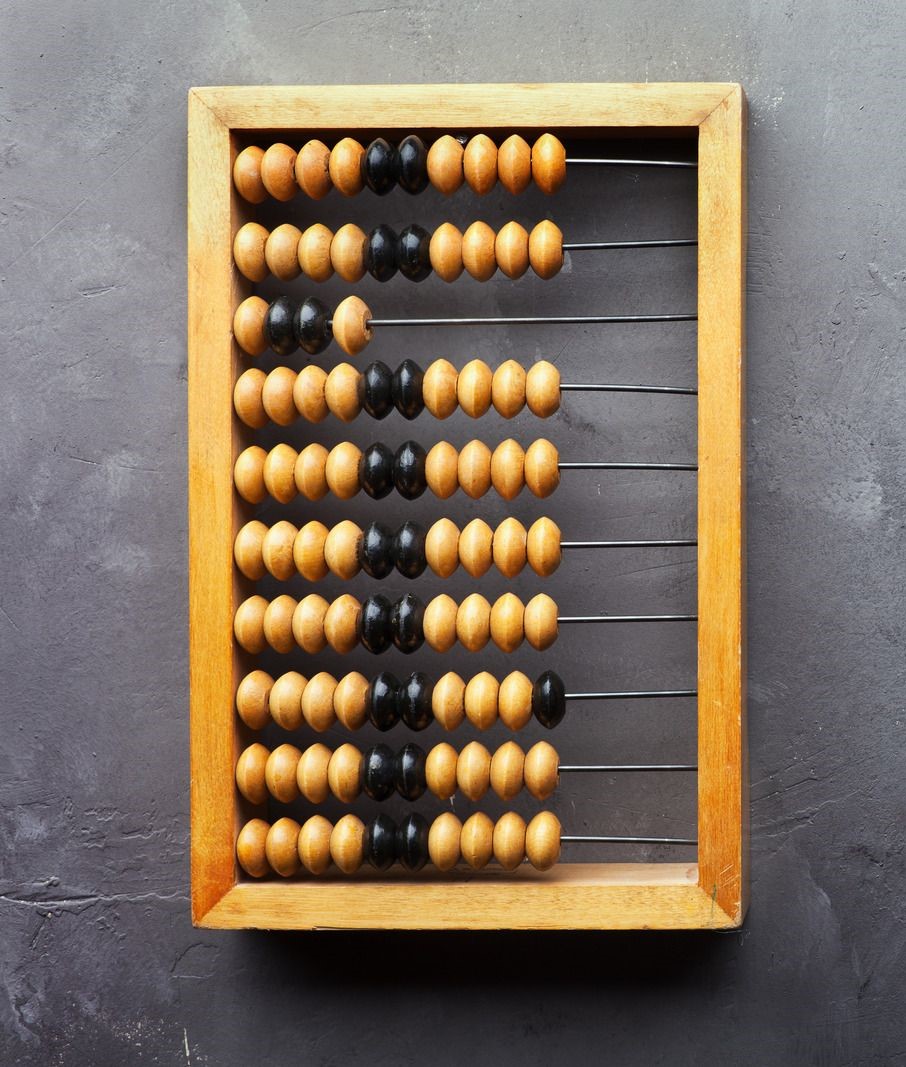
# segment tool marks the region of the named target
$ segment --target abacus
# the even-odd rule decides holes
[[[740,86],[725,84],[194,88],[189,95],[189,465],[192,921],[210,927],[491,929],[728,928],[741,924],[748,900],[744,666],[744,415],[745,102]],[[619,189],[616,174],[637,185],[642,205],[647,174],[665,203],[687,191],[698,218],[692,233],[621,232],[611,211],[609,233],[585,232],[557,209],[572,192],[585,204]],[[696,590],[683,604],[598,604],[595,585],[615,557],[694,550]],[[587,496],[619,478],[684,480],[695,528],[669,512],[673,489],[658,490],[653,535],[589,532]],[[685,404],[698,432],[693,454],[648,455],[633,427],[670,421],[665,408],[633,410],[619,434],[591,414],[581,432],[564,433],[576,404]],[[685,256],[698,291],[678,285],[671,306],[613,306],[597,275],[583,283],[579,262],[616,271],[631,256],[656,278],[673,271],[665,256]],[[631,805],[580,804],[577,782],[682,782],[628,829]],[[629,759],[614,758],[603,742],[601,715],[641,709]],[[612,375],[619,348],[644,353],[651,337],[651,383]],[[663,708],[690,708],[695,720],[663,760],[646,757],[674,720]],[[607,656],[608,634],[640,633],[630,656],[631,685]],[[684,382],[663,354],[697,351],[697,375]],[[695,643],[683,676],[665,680],[666,666],[683,660],[668,637]],[[556,583],[573,568],[584,603],[563,601]],[[570,370],[581,345],[596,356],[583,375]],[[466,419],[489,428],[479,437],[465,433]]]

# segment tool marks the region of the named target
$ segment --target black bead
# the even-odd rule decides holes
[[[286,296],[279,298],[269,305],[264,318],[263,329],[264,335],[271,349],[279,355],[288,355],[294,352],[298,346],[293,327],[293,320],[296,309],[294,303]]]
[[[549,670],[542,673],[534,683],[532,695],[532,710],[539,723],[549,729],[555,728],[563,719],[566,711],[565,688],[562,679],[554,672]]]
[[[359,626],[359,634],[362,645],[372,654],[381,654],[390,647],[393,635],[391,616],[393,607],[387,598],[379,594],[375,594],[366,598],[362,605]]]
[[[407,521],[399,528],[394,536],[393,547],[396,569],[406,578],[415,579],[423,573],[427,564],[425,548],[426,533],[423,527],[413,521]]]
[[[428,839],[429,829],[426,820],[418,813],[412,812],[401,821],[397,829],[396,842],[397,858],[400,863],[407,871],[414,872],[421,870],[425,865],[429,857],[428,848]]]
[[[392,388],[393,402],[397,409],[406,419],[411,420],[417,417],[424,408],[423,389],[424,373],[417,363],[410,359],[406,359],[397,368],[392,377]]]
[[[382,801],[391,796],[396,786],[396,760],[393,752],[387,745],[379,744],[366,750],[363,757],[362,772],[362,788],[366,795],[373,800]]]
[[[313,355],[320,353],[330,344],[333,336],[330,321],[330,311],[321,301],[313,297],[305,299],[296,311],[293,321],[293,331],[298,345],[307,353]]]
[[[398,701],[399,681],[391,672],[381,672],[373,678],[369,686],[366,697],[369,719],[373,726],[381,732],[389,731],[399,720]]]
[[[398,694],[398,708],[400,717],[407,727],[415,731],[421,731],[428,727],[434,720],[432,704],[433,684],[425,673],[415,672],[399,684]]]
[[[415,652],[421,647],[424,641],[423,623],[425,608],[420,599],[413,594],[406,594],[394,603],[392,610],[391,627],[394,643],[401,652],[408,654]]]
[[[375,443],[368,447],[362,454],[359,465],[359,477],[361,486],[367,495],[375,499],[381,499],[389,495],[394,487],[394,476],[395,456],[385,444]]]
[[[407,743],[396,755],[396,789],[400,796],[409,801],[414,801],[423,795],[427,787],[425,768],[426,764],[426,755],[422,748],[413,743]]]
[[[420,226],[413,224],[403,229],[399,235],[398,250],[398,267],[403,276],[414,282],[419,282],[428,277],[432,270],[429,250],[431,237],[430,233]]]
[[[422,192],[427,186],[429,180],[427,166],[427,158],[428,150],[422,139],[414,135],[409,135],[398,145],[399,173],[399,185],[407,192],[414,195]]]
[[[405,499],[413,500],[421,496],[427,487],[427,483],[425,471],[426,465],[426,451],[417,442],[407,441],[398,448],[393,460],[393,480],[397,490]]]
[[[377,138],[369,144],[361,159],[361,175],[368,188],[379,195],[385,195],[393,189],[399,179],[399,156],[397,148],[389,143],[383,138]]]
[[[366,267],[369,273],[379,282],[387,282],[396,274],[398,267],[398,246],[399,240],[395,231],[386,224],[379,224],[368,235],[366,246]]]
[[[359,400],[366,413],[376,419],[384,419],[393,409],[394,404],[393,381],[393,374],[388,366],[380,361],[374,361],[366,367],[359,381]]]
[[[388,576],[393,568],[395,559],[394,544],[394,535],[387,527],[380,523],[372,522],[366,527],[359,545],[358,559],[363,570],[372,578],[382,579]]]
[[[396,861],[396,839],[397,827],[395,822],[388,815],[381,813],[366,824],[364,839],[364,859],[374,868],[380,871],[386,871]]]

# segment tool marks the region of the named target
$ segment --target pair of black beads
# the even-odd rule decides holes
[[[432,270],[430,255],[431,234],[421,226],[414,224],[407,226],[398,235],[388,224],[379,224],[367,236],[365,252],[365,265],[369,274],[380,282],[387,282],[399,271],[406,279],[418,283],[428,277]]]
[[[363,451],[359,464],[359,478],[362,489],[373,499],[383,499],[395,489],[405,499],[414,500],[421,496],[427,487],[426,468],[427,453],[423,447],[414,441],[406,441],[393,453],[388,446],[381,443],[372,444]]]
[[[363,857],[375,870],[386,871],[397,861],[406,871],[413,872],[421,870],[429,860],[428,838],[429,828],[427,821],[419,813],[413,812],[403,818],[399,824],[385,814],[380,814],[365,824]]]
[[[379,522],[372,522],[364,531],[359,546],[358,560],[362,570],[372,578],[384,579],[395,569],[406,578],[415,579],[423,573],[427,565],[425,545],[426,533],[423,527],[413,521],[407,521],[394,532]]]
[[[414,672],[401,681],[392,672],[381,672],[372,679],[366,694],[366,704],[369,720],[374,727],[382,732],[388,731],[400,721],[414,731],[423,731],[433,722],[432,699],[434,684],[424,673]]]
[[[412,359],[405,359],[394,372],[382,361],[371,362],[364,370],[359,380],[358,393],[359,401],[364,411],[371,417],[379,420],[385,418],[394,408],[408,420],[414,419],[424,410],[423,386],[425,373]]]
[[[359,623],[359,635],[362,645],[373,654],[383,653],[393,645],[403,653],[410,654],[418,650],[424,642],[423,624],[425,608],[421,600],[412,594],[407,594],[393,602],[378,593],[366,598],[362,605]]]
[[[416,744],[408,743],[395,753],[387,745],[379,744],[368,749],[363,755],[361,777],[362,790],[371,799],[380,802],[386,800],[395,793],[409,801],[415,801],[424,794],[427,788],[426,769],[426,753]]]
[[[361,159],[361,175],[366,186],[378,195],[387,195],[397,184],[407,192],[414,195],[421,193],[428,185],[427,157],[429,153],[424,142],[418,136],[410,135],[403,139],[398,146],[391,145],[385,138],[377,138],[368,145]]]
[[[318,354],[330,344],[332,337],[329,309],[320,301],[313,297],[306,298],[299,306],[284,295],[271,303],[265,313],[263,327],[264,336],[271,349],[280,356],[291,355],[299,346],[310,355]]]

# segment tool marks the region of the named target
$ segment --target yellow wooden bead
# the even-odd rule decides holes
[[[456,631],[458,639],[468,651],[476,652],[484,648],[490,638],[490,614],[491,608],[489,603],[481,594],[473,593],[466,597],[459,606],[456,618]]]
[[[554,573],[560,565],[562,553],[560,528],[550,518],[542,517],[535,521],[529,529],[527,539],[527,558],[532,569],[541,576],[546,577]]]
[[[234,557],[237,567],[243,575],[251,580],[260,580],[266,572],[263,556],[262,546],[268,530],[265,524],[257,520],[253,520],[241,527],[235,539],[234,546]]]
[[[491,460],[491,479],[495,489],[502,498],[509,501],[517,498],[525,483],[524,472],[525,452],[517,441],[509,438],[495,448]]]
[[[336,749],[330,759],[328,767],[328,782],[331,793],[340,801],[347,804],[351,803],[359,795],[361,770],[363,757],[360,751],[353,745],[346,743]]]
[[[311,199],[318,200],[326,196],[333,186],[329,171],[330,151],[324,143],[319,140],[314,139],[307,141],[297,155],[294,168],[296,181],[300,189]]]
[[[329,409],[326,399],[326,384],[328,376],[324,370],[316,365],[310,364],[299,372],[294,383],[293,398],[297,411],[310,423],[319,423],[328,415]]]
[[[307,820],[301,828],[298,840],[298,851],[299,857],[306,870],[315,875],[324,874],[329,868],[331,863],[330,844],[330,839],[333,828],[331,823],[324,816],[314,815]]]
[[[447,499],[453,495],[459,487],[458,456],[457,450],[448,442],[443,441],[434,445],[427,454],[425,471],[427,483],[433,494],[441,499]]]
[[[480,730],[487,730],[497,721],[499,704],[499,684],[496,678],[488,672],[482,672],[472,677],[466,686],[464,696],[464,709],[470,723]]]
[[[281,520],[268,529],[263,539],[262,548],[263,563],[269,573],[278,580],[285,581],[295,576],[297,571],[294,559],[294,543],[299,531],[293,524],[285,520]]]
[[[237,838],[236,853],[238,863],[249,876],[259,878],[271,873],[266,854],[266,841],[269,825],[265,820],[255,818],[246,823],[242,828]]]
[[[254,295],[242,301],[235,311],[233,321],[233,335],[239,347],[247,354],[254,357],[261,355],[267,350],[268,344],[264,334],[264,320],[269,305],[261,297]]]
[[[495,250],[496,234],[490,226],[482,221],[476,221],[469,226],[463,234],[462,247],[462,257],[465,268],[472,277],[481,282],[487,281],[496,273],[497,265]]]
[[[361,403],[359,398],[360,372],[349,363],[341,363],[333,368],[327,378],[325,389],[325,398],[330,411],[343,422],[352,422],[361,411]]]
[[[234,484],[240,496],[249,503],[257,504],[264,500],[267,494],[267,490],[264,481],[264,465],[268,454],[260,446],[254,445],[244,450],[237,458],[234,468]]]
[[[459,546],[460,532],[457,526],[448,518],[442,518],[433,524],[427,532],[425,544],[425,555],[428,565],[434,573],[443,578],[450,577],[459,566]]]
[[[311,443],[300,452],[294,468],[294,479],[297,490],[302,496],[311,501],[315,501],[324,497],[328,491],[328,485],[326,477],[326,468],[328,457],[327,449],[319,443]]]
[[[350,672],[341,678],[333,695],[334,710],[338,720],[345,729],[355,731],[363,726],[367,718],[367,695],[370,681],[359,672]]]
[[[261,179],[268,193],[279,201],[289,201],[297,194],[298,188],[295,178],[295,170],[296,152],[286,144],[276,142],[265,151],[261,164]]]
[[[345,874],[352,874],[360,868],[364,857],[364,825],[358,817],[348,813],[336,822],[330,837],[330,853],[334,863]]]
[[[456,280],[461,274],[464,268],[462,249],[463,236],[460,230],[449,222],[444,222],[432,234],[429,245],[429,257],[433,271],[441,280],[450,283]]]
[[[340,499],[346,500],[355,497],[360,490],[359,467],[362,453],[358,447],[350,442],[342,442],[334,447],[329,453],[326,464],[325,475],[330,490]]]
[[[541,418],[549,417],[559,410],[561,397],[560,388],[561,379],[559,370],[550,362],[543,360],[534,364],[526,374],[526,400],[531,412]]]
[[[518,520],[511,516],[500,523],[494,532],[492,549],[493,561],[501,573],[508,578],[516,577],[524,569],[527,553],[527,534],[525,528]]]
[[[524,624],[525,638],[532,647],[537,650],[544,650],[551,646],[556,640],[558,635],[558,626],[557,619],[558,611],[556,603],[546,594],[538,594],[525,605]]]
[[[514,360],[510,359],[504,362],[494,373],[492,383],[491,399],[494,407],[501,416],[508,419],[516,417],[526,404],[526,373],[522,366]]]
[[[466,686],[462,678],[454,672],[448,672],[437,681],[432,693],[432,711],[437,722],[447,731],[455,730],[462,722],[465,716],[464,698]]]
[[[264,156],[264,152],[260,147],[250,146],[238,154],[233,164],[233,179],[236,190],[246,201],[255,204],[261,204],[267,197],[267,192],[261,179],[261,162]]]
[[[268,788],[265,775],[265,770],[270,754],[269,750],[262,744],[254,743],[246,748],[240,755],[236,765],[235,778],[237,787],[242,796],[252,804],[263,804],[268,798]]]
[[[317,732],[322,733],[334,725],[336,718],[334,703],[334,696],[338,684],[336,679],[327,672],[319,672],[310,679],[303,694],[301,703],[303,716],[307,724]]]
[[[524,635],[523,626],[524,607],[521,600],[512,593],[508,592],[504,594],[496,600],[492,608],[490,622],[492,640],[503,652],[510,653],[516,650],[522,643]]]
[[[506,801],[510,800],[520,793],[523,787],[523,770],[525,759],[525,755],[522,749],[514,742],[508,741],[498,748],[492,757],[490,771],[490,784],[497,796]]]
[[[553,135],[546,133],[537,139],[532,148],[531,158],[532,176],[536,184],[544,193],[553,194],[559,189],[566,177],[566,153],[563,144]]]
[[[307,581],[313,582],[323,579],[328,572],[324,549],[329,532],[326,526],[319,521],[313,520],[304,525],[297,534],[293,546],[293,556],[295,568]]]
[[[326,640],[323,627],[324,621],[329,605],[324,598],[316,594],[309,594],[300,601],[294,613],[293,620],[293,633],[297,644],[305,651],[311,654],[322,651],[326,645]]]
[[[338,142],[330,152],[328,167],[329,176],[333,184],[341,194],[348,197],[356,195],[363,189],[364,183],[361,173],[361,161],[365,151],[361,144],[348,136]]]
[[[425,407],[436,419],[446,419],[455,411],[458,405],[457,389],[458,373],[454,366],[444,358],[431,363],[424,375],[422,391]]]
[[[474,741],[465,746],[458,757],[456,774],[458,788],[468,799],[474,802],[479,800],[487,791],[489,786],[491,757],[487,749],[478,742]]]
[[[246,651],[253,654],[261,653],[267,647],[267,643],[264,632],[264,619],[268,606],[267,600],[259,595],[255,595],[245,600],[237,609],[234,619],[234,636],[241,647]]]
[[[332,755],[331,749],[321,743],[315,743],[307,748],[301,755],[297,768],[297,786],[302,796],[312,804],[324,803],[330,792],[328,784],[328,768]]]
[[[460,841],[462,857],[474,870],[483,869],[489,862],[493,853],[493,840],[494,822],[483,812],[476,812],[466,820],[462,827]]]
[[[329,228],[322,224],[317,223],[308,227],[302,234],[297,247],[297,261],[302,272],[314,281],[321,283],[330,279],[334,272],[331,254],[331,250],[334,234]]]
[[[539,277],[546,280],[553,278],[563,267],[563,233],[550,219],[537,224],[531,232],[529,239],[529,256],[532,268]]]
[[[286,654],[294,650],[295,644],[293,633],[293,616],[298,604],[294,597],[284,594],[272,600],[265,611],[263,623],[265,637],[268,643],[275,651]]]
[[[486,494],[491,484],[491,451],[485,443],[477,439],[468,443],[461,451],[458,458],[457,471],[459,485],[465,494],[474,499],[479,498]]]
[[[431,599],[426,606],[423,622],[423,629],[425,640],[429,647],[438,652],[445,652],[450,650],[456,642],[457,630],[457,618],[458,610],[456,602],[445,593]]]
[[[269,269],[265,256],[265,247],[269,234],[266,228],[255,222],[250,222],[240,227],[233,240],[233,258],[237,268],[248,280],[261,283],[268,275]]]
[[[269,705],[270,694],[275,683],[271,675],[257,668],[245,676],[237,687],[236,702],[237,713],[247,727],[253,730],[263,729],[267,725],[270,716]]]
[[[361,228],[354,224],[345,224],[334,234],[330,247],[330,259],[333,270],[346,282],[357,282],[364,276],[366,269],[366,256],[367,236]]]
[[[298,853],[298,839],[301,828],[297,822],[290,818],[281,818],[271,826],[267,834],[265,845],[265,853],[269,864],[276,873],[284,877],[290,877],[298,872],[300,865]]]
[[[265,246],[265,259],[270,272],[281,281],[289,281],[295,279],[301,272],[298,255],[298,251],[302,233],[296,226],[287,223],[279,226],[270,233]]]
[[[477,518],[469,522],[462,531],[459,538],[459,558],[463,567],[472,577],[477,578],[482,576],[489,570],[492,560],[492,552],[493,532],[490,526],[481,519]]]
[[[449,135],[444,135],[432,144],[427,153],[427,170],[429,179],[432,185],[445,195],[450,195],[462,185],[464,179],[463,166],[464,149],[461,143]]]
[[[332,528],[326,538],[324,546],[324,558],[331,573],[344,580],[350,580],[360,571],[359,550],[363,536],[362,529],[350,520],[345,520]]]
[[[302,754],[300,750],[293,745],[285,743],[273,750],[266,761],[265,774],[267,789],[274,798],[283,803],[292,803],[299,795],[296,774],[298,764]]]
[[[269,418],[264,408],[262,397],[266,376],[264,372],[258,368],[249,368],[237,379],[233,394],[234,409],[238,417],[245,425],[258,430],[268,424]]]
[[[447,800],[455,794],[457,786],[457,772],[458,754],[452,746],[445,742],[439,744],[431,749],[427,756],[425,767],[425,775],[428,789],[437,797],[442,800]]]
[[[540,812],[529,823],[526,832],[526,854],[529,861],[536,870],[543,871],[548,870],[558,862],[560,854],[561,823],[551,812]]]
[[[459,374],[457,384],[457,399],[463,412],[473,418],[483,417],[491,405],[493,373],[486,363],[476,358],[465,365]]]
[[[307,684],[306,677],[295,671],[290,671],[283,674],[274,682],[270,692],[269,701],[270,716],[276,724],[288,731],[296,730],[302,722],[301,700]]]
[[[342,654],[348,653],[359,644],[358,627],[361,611],[361,605],[357,599],[349,594],[343,594],[331,604],[325,616],[324,625],[325,636],[330,647],[335,651]]]
[[[291,425],[298,417],[298,411],[294,399],[294,389],[297,379],[296,373],[288,367],[283,366],[274,369],[267,375],[262,392],[262,404],[267,414],[272,421],[282,426]]]
[[[546,799],[556,791],[559,778],[559,757],[557,752],[547,741],[539,741],[526,752],[523,775],[526,788],[533,797],[540,800]]]
[[[355,295],[344,298],[335,310],[332,322],[333,336],[342,350],[353,357],[363,350],[372,339],[373,331],[367,324],[372,317],[372,313],[368,305]]]
[[[489,193],[496,184],[498,175],[497,170],[498,150],[493,141],[485,134],[479,134],[470,138],[465,148],[462,161],[464,178],[474,193],[480,196]]]
[[[434,820],[430,828],[428,838],[428,849],[431,860],[435,867],[442,872],[450,871],[459,861],[461,854],[460,842],[462,826],[459,819],[451,812],[444,812]]]
[[[533,683],[523,672],[515,671],[509,674],[501,681],[498,699],[498,707],[500,719],[507,728],[515,732],[521,730],[530,722],[532,715],[532,703]]]
[[[529,243],[529,235],[525,228],[513,220],[504,225],[496,235],[495,244],[495,257],[499,268],[503,274],[512,279],[518,279],[525,274],[530,264]]]
[[[525,191],[531,180],[531,148],[524,138],[518,135],[511,135],[501,145],[498,151],[497,165],[498,177],[501,183],[511,194],[518,195]]]
[[[526,823],[522,817],[515,812],[506,812],[497,822],[494,827],[493,838],[493,850],[494,858],[505,871],[512,871],[521,865],[525,858]]]
[[[553,493],[559,485],[560,479],[558,451],[552,443],[545,439],[538,439],[532,443],[526,451],[524,468],[526,485],[535,496],[545,498]]]
[[[285,442],[277,445],[268,453],[264,463],[263,476],[265,486],[269,494],[281,503],[287,503],[293,500],[297,493],[295,478],[295,465],[298,458],[298,452]]]

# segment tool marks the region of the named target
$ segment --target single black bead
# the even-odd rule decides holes
[[[394,603],[392,610],[391,623],[393,642],[400,651],[407,654],[417,651],[422,645],[424,641],[424,635],[423,624],[425,608],[421,600],[413,594],[406,594]]]
[[[288,355],[294,352],[298,346],[293,327],[293,320],[296,309],[294,303],[286,296],[279,298],[270,304],[265,314],[263,328],[265,338],[270,348],[279,355]]]
[[[393,460],[393,480],[397,490],[405,499],[413,500],[421,496],[427,487],[426,472],[426,453],[423,447],[414,441],[407,441],[398,448]]]
[[[369,144],[361,159],[361,175],[368,188],[379,195],[385,195],[393,189],[399,179],[399,154],[397,148],[389,143],[383,138],[377,138]]]
[[[393,402],[397,409],[406,419],[411,420],[417,417],[424,408],[423,389],[424,373],[417,363],[410,359],[406,359],[397,368],[392,377],[392,386]]]
[[[399,173],[399,185],[407,192],[414,195],[423,192],[429,181],[427,166],[428,149],[422,139],[414,135],[409,135],[398,145]]]
[[[359,481],[366,494],[374,499],[381,499],[390,494],[394,487],[395,482],[394,475],[395,457],[388,447],[381,443],[375,443],[368,447],[362,454],[359,464]]]
[[[384,524],[373,522],[366,527],[359,545],[358,558],[361,568],[372,578],[383,579],[391,573],[395,562],[394,535]]]
[[[394,633],[391,618],[394,607],[387,598],[378,593],[367,597],[363,603],[359,623],[359,634],[362,645],[372,654],[381,654],[390,647]]]
[[[423,672],[414,672],[400,684],[398,692],[398,708],[401,719],[408,728],[415,731],[421,731],[428,727],[434,720],[432,704],[433,683]]]
[[[429,859],[428,844],[429,827],[424,817],[415,812],[411,812],[398,824],[396,839],[397,858],[400,863],[407,871],[414,872],[421,870]]]
[[[369,273],[379,282],[387,282],[396,274],[398,267],[398,246],[399,240],[395,231],[386,224],[378,224],[368,236],[366,246],[366,267]]]
[[[404,745],[396,755],[396,789],[400,796],[409,801],[414,801],[423,795],[427,787],[425,768],[426,764],[426,754],[420,746],[410,742]]]
[[[403,229],[399,235],[398,254],[398,267],[403,276],[414,282],[419,282],[428,277],[432,270],[430,255],[430,246],[431,234],[420,226],[413,224]]]
[[[293,321],[293,331],[298,345],[308,354],[315,355],[327,348],[333,337],[330,321],[331,316],[329,308],[313,296],[305,299],[296,311]]]
[[[369,686],[366,697],[369,719],[373,726],[382,732],[388,731],[399,721],[398,700],[399,681],[391,672],[381,672],[373,678]]]
[[[392,795],[396,786],[396,759],[394,753],[387,745],[379,744],[368,749],[363,755],[362,774],[362,789],[369,798],[378,801],[383,801]]]
[[[532,700],[532,710],[539,723],[549,729],[555,728],[563,719],[566,711],[565,690],[564,684],[560,676],[553,671],[548,670],[542,673],[533,685]]]
[[[381,813],[366,824],[364,839],[364,859],[374,868],[380,871],[386,871],[396,861],[396,839],[397,827],[395,822],[388,815]]]
[[[360,378],[358,387],[360,403],[368,415],[376,419],[383,419],[393,410],[394,404],[393,381],[393,374],[388,366],[379,360],[368,365]]]
[[[393,547],[396,569],[406,578],[415,579],[423,573],[427,564],[425,548],[426,534],[424,528],[417,523],[408,520],[399,528],[394,536]]]

